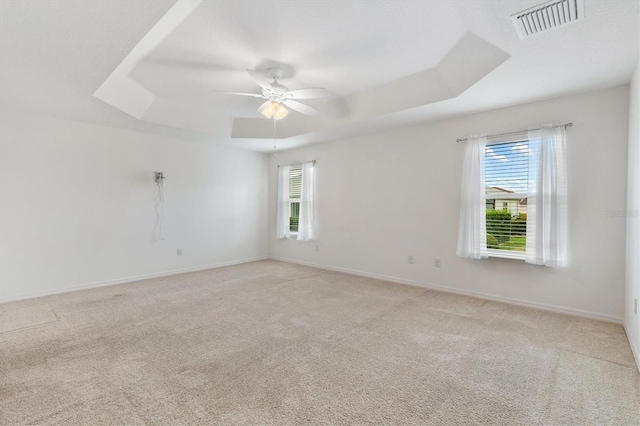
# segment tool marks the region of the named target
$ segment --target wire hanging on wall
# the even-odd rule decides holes
[[[158,236],[160,240],[166,240],[163,233],[164,211],[165,196],[164,193],[165,177],[163,172],[156,172],[155,176],[155,180],[157,185],[156,208],[156,213],[157,217],[156,228],[154,231],[154,235],[156,235],[156,230]]]

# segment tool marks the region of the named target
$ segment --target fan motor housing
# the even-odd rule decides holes
[[[268,75],[272,78],[276,80],[282,78],[282,77],[284,73],[283,69],[279,68],[269,68],[268,71]]]

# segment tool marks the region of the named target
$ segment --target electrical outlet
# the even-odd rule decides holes
[[[409,264],[413,264],[414,262],[414,257],[413,255],[409,255],[408,258],[408,262]]]
[[[634,299],[634,314],[638,315],[636,314],[638,313],[637,310],[638,300],[636,299]]]
[[[183,250],[181,248],[177,248],[177,255],[179,256],[183,255]]]
[[[441,259],[439,258],[435,258],[434,261],[434,267],[439,268],[441,267]]]
[[[318,252],[320,251],[320,246],[318,245],[315,246],[315,251]]]

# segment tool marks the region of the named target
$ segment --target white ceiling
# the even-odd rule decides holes
[[[510,20],[511,14],[539,4],[542,0],[306,1],[212,1],[138,0],[134,1],[72,0],[21,1],[1,0],[0,5],[0,105],[94,123],[266,152],[273,148],[273,124],[255,112],[261,100],[213,93],[211,89],[259,93],[258,88],[244,71],[278,65],[286,71],[281,82],[290,88],[326,87],[332,96],[327,100],[306,102],[322,111],[316,119],[293,112],[277,125],[281,149],[404,125],[628,83],[639,55],[639,0],[585,0],[585,19],[520,41]]]

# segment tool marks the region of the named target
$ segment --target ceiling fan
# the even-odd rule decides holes
[[[303,114],[313,116],[319,113],[316,109],[297,101],[301,99],[314,99],[327,96],[327,91],[323,88],[307,88],[290,90],[277,81],[283,76],[283,70],[279,68],[269,68],[267,75],[257,71],[248,69],[246,70],[249,75],[262,89],[262,94],[221,91],[214,90],[213,92],[227,94],[253,97],[267,99],[257,110],[261,114],[270,119],[279,120],[285,117],[288,113],[286,106],[294,110]]]

